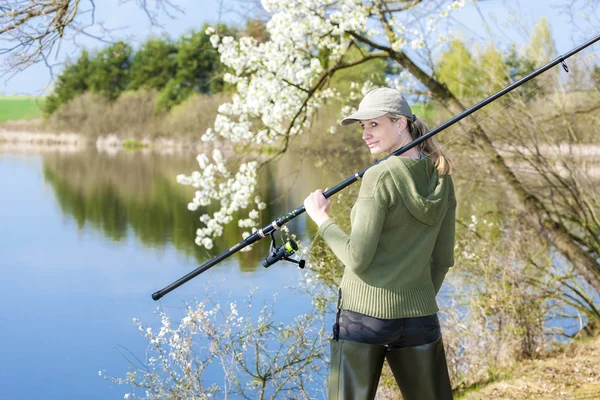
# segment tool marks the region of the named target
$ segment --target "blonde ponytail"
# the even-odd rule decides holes
[[[441,147],[438,143],[436,139],[432,137],[420,144],[416,147],[419,152],[430,158],[433,164],[441,175],[451,174],[454,170],[454,166],[451,160],[441,151]],[[394,122],[401,117],[407,118],[408,129],[411,136],[412,140],[416,140],[429,132],[429,130],[425,123],[415,116],[413,121],[410,117],[389,113],[387,114]]]
[[[429,156],[433,164],[441,175],[451,174],[454,170],[454,166],[451,160],[442,152],[441,147],[435,138],[432,137],[417,146],[418,150],[423,153],[426,157]],[[423,121],[415,117],[414,121],[407,117],[409,132],[413,140],[415,140],[429,132],[428,128]]]

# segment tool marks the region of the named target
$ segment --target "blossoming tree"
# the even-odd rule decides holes
[[[232,143],[242,143],[248,145],[279,145],[279,154],[286,151],[292,136],[300,135],[307,130],[316,111],[329,100],[355,100],[359,93],[365,93],[374,86],[369,81],[351,82],[350,99],[329,85],[333,76],[340,70],[357,67],[373,59],[394,60],[409,64],[411,74],[424,82],[430,77],[408,58],[403,49],[421,50],[425,45],[425,38],[436,32],[436,25],[452,11],[464,6],[466,0],[426,2],[418,1],[300,0],[289,2],[263,0],[262,5],[271,16],[267,26],[270,39],[263,44],[248,36],[235,40],[231,37],[221,37],[211,30],[211,41],[221,55],[221,60],[231,70],[224,78],[238,89],[230,102],[221,105],[213,127],[204,133],[202,141],[213,142],[219,137]],[[212,248],[212,238],[220,236],[224,225],[232,221],[233,212],[250,209],[247,217],[238,221],[240,227],[256,229],[259,215],[256,208],[261,209],[266,205],[255,194],[258,162],[251,160],[242,163],[233,177],[220,151],[214,150],[211,161],[204,153],[198,157],[200,169],[190,176],[180,175],[177,181],[197,188],[196,195],[188,207],[192,210],[219,201],[221,209],[212,215],[204,214],[201,219],[206,227],[197,231],[197,245]],[[404,72],[394,79],[389,79],[389,84],[411,91],[409,74]],[[426,21],[425,29],[411,28],[418,18]],[[358,50],[359,57],[348,57],[352,49]],[[335,133],[336,127],[330,127],[330,133]],[[350,110],[346,107],[342,110],[344,115]]]
[[[202,139],[208,142],[215,141],[217,137],[235,144],[262,145],[279,145],[279,153],[286,152],[291,137],[301,134],[308,129],[317,109],[333,98],[344,102],[341,94],[329,85],[333,76],[343,69],[358,67],[369,60],[382,59],[400,66],[404,71],[395,79],[390,79],[388,85],[411,91],[415,86],[406,88],[408,77],[427,87],[428,93],[454,114],[466,109],[450,90],[437,79],[431,67],[418,58],[431,52],[427,39],[439,34],[436,29],[451,12],[465,6],[466,0],[436,1],[406,0],[402,1],[380,0],[262,0],[262,5],[271,16],[267,26],[270,39],[263,44],[247,36],[236,40],[230,37],[220,37],[213,31],[211,41],[221,55],[221,61],[232,70],[224,78],[238,89],[230,101],[220,106],[213,128],[204,133]],[[258,213],[250,204],[265,206],[255,194],[258,163],[253,160],[245,160],[234,175],[228,170],[219,151],[214,151],[212,161],[204,155],[199,156],[200,170],[189,176],[179,175],[178,182],[197,187],[196,195],[188,208],[193,209],[220,201],[221,210],[201,218],[207,227],[197,230],[197,245],[212,247],[212,239],[220,235],[224,225],[232,221],[233,212],[248,210],[248,217],[238,221],[239,226],[256,230]],[[600,267],[594,250],[581,246],[576,236],[564,224],[559,224],[540,198],[526,188],[507,164],[481,126],[467,126],[469,138],[487,159],[495,174],[504,179],[531,223],[541,235],[569,260],[596,290],[600,292]],[[352,87],[363,94],[373,86],[369,81],[351,83]],[[361,54],[358,58],[349,56],[351,49]],[[445,38],[437,35],[437,43],[443,42]],[[350,92],[351,97],[357,96],[357,92]]]

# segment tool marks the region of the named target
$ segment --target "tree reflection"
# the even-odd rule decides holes
[[[202,263],[226,250],[241,240],[243,229],[233,224],[225,227],[222,237],[215,239],[213,249],[199,248],[194,242],[196,229],[203,227],[199,219],[202,214],[217,212],[217,207],[200,208],[194,212],[187,210],[187,204],[194,196],[194,189],[177,184],[175,178],[178,173],[196,169],[195,158],[191,153],[179,156],[121,152],[114,156],[92,150],[74,154],[54,153],[44,157],[44,177],[53,189],[62,212],[75,220],[80,230],[92,227],[113,241],[125,241],[131,233],[147,248],[163,248],[172,245],[179,251]],[[316,168],[308,166],[301,167],[296,160],[283,159],[276,164],[268,165],[260,170],[259,191],[268,206],[261,214],[260,222],[262,226],[300,205],[308,192],[322,186],[324,171],[315,172]],[[250,272],[262,267],[261,263],[267,254],[270,240],[261,240],[252,251],[236,253],[236,257],[240,270]],[[291,231],[301,236],[306,232],[305,216],[292,220],[288,225]]]

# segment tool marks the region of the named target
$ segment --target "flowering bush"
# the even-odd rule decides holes
[[[203,300],[185,304],[185,313],[178,323],[174,323],[169,315],[163,310],[158,310],[161,321],[159,330],[144,326],[138,319],[133,320],[148,343],[145,359],[134,357],[130,362],[130,370],[124,378],[111,377],[101,370],[99,374],[115,383],[129,385],[134,389],[124,398],[167,399],[207,399],[215,397],[224,398],[233,395],[240,395],[249,399],[263,399],[281,396],[291,399],[308,399],[323,391],[325,380],[323,373],[327,366],[326,341],[330,331],[325,329],[326,301],[315,300],[311,312],[296,317],[291,323],[285,324],[274,320],[273,303],[253,312],[252,294],[245,302],[245,313],[236,302],[230,302],[224,310],[219,302],[212,298],[207,289]],[[326,294],[319,285],[315,285],[306,274],[303,280],[305,288],[310,286],[314,292],[311,297],[317,299]],[[214,379],[215,374],[221,374],[223,379]]]

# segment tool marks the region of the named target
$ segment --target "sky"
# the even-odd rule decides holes
[[[548,19],[558,54],[564,53],[600,32],[593,30],[594,24],[596,30],[600,29],[600,24],[596,16],[595,23],[588,23],[580,13],[576,16],[573,24],[569,15],[556,6],[565,3],[570,0],[487,0],[479,2],[480,13],[471,4],[452,15],[457,24],[455,34],[484,43],[493,39],[486,31],[482,22],[482,16],[493,28],[495,42],[523,44],[527,41],[527,32],[545,15]],[[153,27],[146,16],[139,8],[134,0],[103,0],[97,3],[95,20],[102,23],[107,28],[114,30],[113,35],[118,38],[125,38],[136,47],[149,36],[165,34],[174,39],[192,29],[199,29],[205,22],[214,23],[220,20],[232,24],[241,24],[244,17],[239,15],[241,0],[209,0],[173,0],[184,12],[175,14],[175,20],[164,16],[160,18],[162,28]],[[0,95],[41,95],[49,93],[52,86],[52,77],[48,68],[42,64],[36,64],[17,74],[7,75],[0,78]],[[60,66],[66,59],[76,59],[83,47],[92,50],[102,48],[106,43],[79,35],[76,42],[68,41],[61,43],[59,54],[51,60],[58,65],[54,68],[55,74],[60,72]],[[596,44],[587,54],[594,52],[600,54],[600,45]],[[518,20],[523,27],[516,27],[510,20]],[[0,56],[0,69],[4,72],[4,59]],[[575,0],[582,4],[589,0]]]

